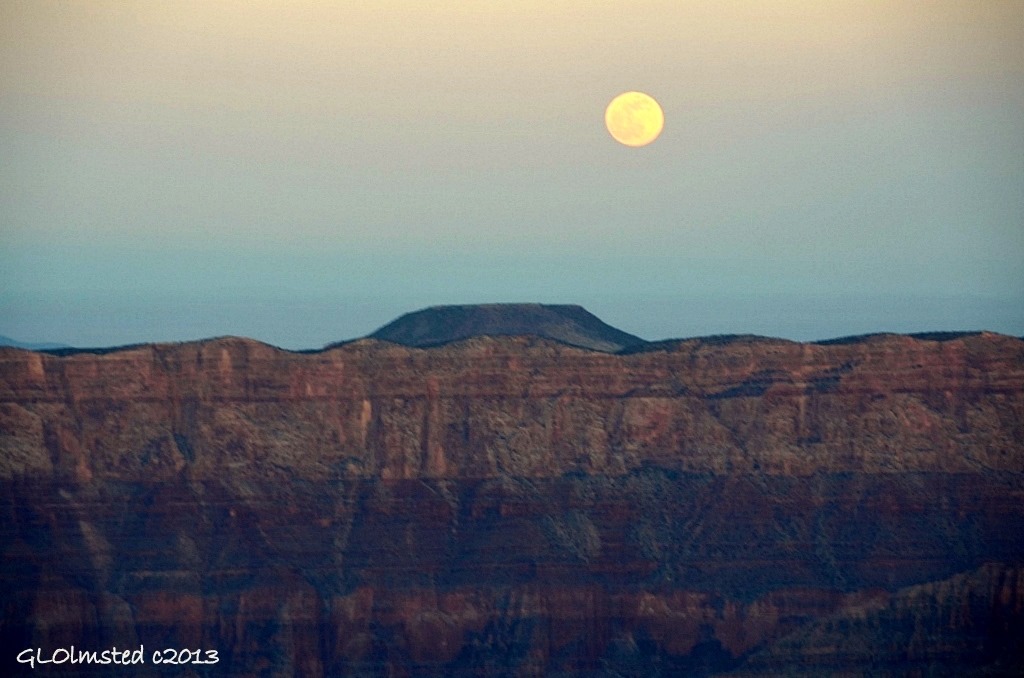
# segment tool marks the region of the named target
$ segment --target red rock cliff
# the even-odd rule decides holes
[[[1024,340],[984,333],[937,341],[890,335],[825,345],[747,338],[672,342],[628,355],[608,355],[525,337],[477,338],[439,348],[412,349],[365,339],[316,354],[295,354],[239,338],[59,356],[0,349],[0,474],[4,489],[3,649],[144,643],[220,649],[219,675],[326,675],[367,672],[507,675],[746,671],[770,673],[800,664],[802,646],[825,672],[863,664],[816,623],[860,609],[886,609],[869,633],[913,620],[923,635],[952,623],[939,650],[920,642],[910,654],[885,646],[871,661],[895,673],[929,670],[954,655],[967,667],[1016,670],[1022,604],[1016,583],[1024,550]],[[909,590],[958,575],[974,582],[968,618],[932,619]],[[935,583],[935,593],[954,608],[966,588]]]

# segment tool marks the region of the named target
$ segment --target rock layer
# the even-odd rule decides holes
[[[1024,340],[986,333],[933,340],[891,335],[823,345],[740,337],[671,342],[616,356],[527,337],[479,337],[429,350],[363,340],[314,354],[294,354],[241,338],[57,356],[0,348],[0,474],[3,490],[3,661],[22,648],[160,646],[218,649],[222,661],[210,675],[545,675],[557,674],[626,675],[859,671],[869,664],[880,674],[914,671],[1013,673],[1021,668],[1022,607],[1020,577],[1024,546]],[[88,667],[64,667],[56,675],[88,675]]]

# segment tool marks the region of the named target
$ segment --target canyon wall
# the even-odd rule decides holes
[[[218,650],[217,666],[134,667],[133,675],[598,675],[819,674],[873,668],[876,674],[1016,675],[1024,667],[1019,642],[1024,638],[1024,340],[983,333],[922,338],[886,335],[821,345],[738,336],[666,342],[615,356],[528,337],[480,337],[425,350],[366,339],[304,355],[236,338],[56,355],[0,348],[0,533],[3,660],[11,675],[109,675],[110,667],[54,666],[31,669],[12,660],[24,648],[186,647]]]

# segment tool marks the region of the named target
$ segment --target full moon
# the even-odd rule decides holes
[[[657,101],[645,93],[634,91],[629,91],[616,96],[609,104],[605,112],[605,121],[608,131],[615,140],[627,146],[636,147],[644,146],[655,140],[660,134],[664,125],[664,114]]]

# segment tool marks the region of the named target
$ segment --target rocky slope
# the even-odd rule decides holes
[[[1024,516],[1024,340],[984,333],[924,338],[889,335],[821,345],[742,337],[667,342],[617,356],[532,337],[478,337],[425,350],[365,339],[314,354],[296,354],[235,338],[58,356],[0,348],[1,648],[11,674],[46,675],[11,662],[23,648],[189,647],[219,650],[220,664],[181,675],[629,675],[826,673],[1016,675],[1022,669]],[[89,675],[89,666],[61,666],[54,675]],[[132,674],[179,674],[148,664]]]

